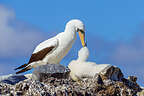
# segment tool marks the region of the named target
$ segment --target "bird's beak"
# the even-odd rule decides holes
[[[77,32],[79,33],[79,36],[83,47],[87,46],[86,45],[85,40],[85,32],[81,31]]]

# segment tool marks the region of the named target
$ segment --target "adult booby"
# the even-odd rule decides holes
[[[103,71],[106,67],[111,66],[108,64],[96,64],[95,62],[91,62],[87,61],[87,59],[89,55],[89,51],[87,47],[84,47],[80,49],[78,53],[78,58],[77,60],[73,60],[69,63],[68,68],[69,68],[71,72],[70,73],[71,78],[75,81],[79,81],[84,79],[82,78],[91,78],[95,76],[97,74]]]
[[[54,37],[47,40],[41,43],[37,46],[32,54],[28,63],[26,64],[24,64],[14,70],[21,69],[23,69],[15,73],[17,74],[21,73],[36,67],[40,65],[51,64],[59,64],[60,62],[67,53],[68,53],[72,46],[76,38],[76,32],[78,32],[82,45],[83,46],[85,46],[86,45],[85,40],[85,28],[83,22],[79,20],[76,19],[69,21],[66,25],[64,32],[59,33],[59,34]]]

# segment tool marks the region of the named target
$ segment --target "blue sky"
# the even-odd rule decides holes
[[[139,83],[144,86],[144,69],[143,71],[144,63],[144,59],[143,61],[144,55],[144,27],[143,29],[144,23],[144,5],[143,7],[144,1],[142,0],[137,1],[133,0],[90,0],[92,1],[86,0],[70,0],[72,1],[64,0],[32,0],[0,0],[0,43],[1,47],[0,54],[0,66],[1,68],[0,75],[14,73],[13,69],[17,66],[27,62],[33,50],[38,43],[49,38],[50,37],[64,30],[66,22],[72,19],[76,18],[81,20],[85,23],[86,29],[86,35],[88,43],[89,48],[91,53],[89,59],[90,61],[94,61],[99,64],[102,63],[108,63],[120,67],[124,73],[126,77],[129,75],[137,75],[139,79]],[[64,59],[62,62],[63,65],[67,65],[70,60],[77,58],[77,52],[81,47],[79,37],[68,55]]]

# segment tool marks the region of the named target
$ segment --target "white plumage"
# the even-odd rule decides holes
[[[58,44],[58,39],[54,37],[49,39],[45,41],[44,41],[38,45],[35,49],[33,53],[36,53],[48,47],[53,46],[57,46]]]
[[[78,53],[78,58],[77,60],[73,60],[69,63],[68,68],[71,70],[70,75],[73,80],[78,81],[83,79],[84,78],[90,78],[94,77],[97,73],[99,73],[107,67],[111,65],[107,64],[99,64],[99,65],[94,62],[90,62],[86,61],[89,55],[89,51],[87,47],[84,47],[80,49]]]
[[[59,33],[59,34],[54,37],[47,40],[39,44],[35,49],[30,59],[28,64],[25,64],[15,69],[18,69],[25,68],[20,71],[16,74],[24,72],[32,68],[36,67],[40,65],[49,64],[59,64],[60,62],[67,53],[68,53],[72,46],[76,38],[76,32],[79,32],[80,37],[82,45],[85,46],[85,32],[84,32],[85,30],[83,22],[79,20],[76,19],[69,21],[66,25],[64,32]]]

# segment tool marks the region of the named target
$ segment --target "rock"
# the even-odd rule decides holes
[[[135,82],[132,81],[128,79],[123,78],[122,80],[125,85],[131,87],[129,88],[133,88],[133,89],[138,91],[138,92],[142,90],[139,85]]]
[[[137,96],[137,94],[143,94],[140,87],[135,81],[135,79],[128,79],[124,78],[122,73],[120,69],[116,67],[112,66],[108,68],[103,70],[104,71],[99,74],[95,75],[95,77],[93,78],[85,78],[85,80],[83,81],[78,82],[74,82],[71,78],[67,76],[69,71],[65,71],[66,69],[62,66],[60,71],[54,70],[54,68],[60,68],[54,65],[50,65],[53,67],[49,67],[47,71],[45,68],[46,68],[46,65],[44,69],[41,65],[42,69],[39,69],[40,71],[41,72],[37,74],[48,74],[47,77],[49,78],[42,79],[42,81],[27,79],[23,81],[19,82],[14,85],[12,85],[5,83],[0,82],[0,95],[9,96]],[[59,71],[61,74],[56,75]],[[44,78],[43,75],[39,75],[37,76],[42,76],[42,78]],[[36,70],[37,72],[38,70],[38,69]],[[41,71],[41,70],[43,70],[45,71]],[[57,75],[58,77],[58,78],[56,77]],[[137,92],[142,92],[140,93]],[[143,95],[138,95],[141,96]]]
[[[106,67],[102,72],[101,70],[100,74],[103,80],[107,80],[110,79],[116,81],[121,81],[122,77],[123,79],[123,74],[119,68],[114,66],[110,66]]]
[[[28,79],[32,79],[32,74],[25,74],[24,76]]]
[[[144,96],[144,88],[140,88],[143,89],[141,91],[137,93],[137,96]]]
[[[103,81],[100,75],[98,74],[94,76],[96,77],[92,78],[99,84],[103,84]]]
[[[129,76],[128,79],[129,80],[133,82],[136,82],[137,81],[137,77],[135,76]]]
[[[4,84],[0,83],[0,95],[5,95],[10,94],[16,96],[14,95],[19,94],[23,96],[136,96],[136,95],[138,91],[139,90],[135,89],[135,86],[131,87],[125,84],[124,82],[120,81],[113,81],[111,84],[107,85],[106,85],[103,83],[100,84],[98,83],[96,78],[87,79],[85,82],[81,81],[80,83],[74,82],[69,78],[57,78],[51,77],[44,82],[37,81],[28,79],[25,81],[20,82],[15,85]]]
[[[43,65],[36,68],[35,69],[33,73],[32,74],[32,78],[33,80],[37,80],[42,81],[50,77],[61,78],[67,78],[69,74],[70,70],[67,68],[66,68],[63,66],[59,64],[46,64],[48,65]]]
[[[15,84],[26,79],[28,79],[23,75],[17,75],[9,74],[11,75],[1,76],[0,78],[0,82],[1,82],[14,85]]]
[[[109,79],[107,80],[103,80],[104,85],[109,86],[115,83],[115,82]]]
[[[12,76],[15,76],[13,74],[9,74],[9,75],[0,76],[0,81],[4,80]]]

